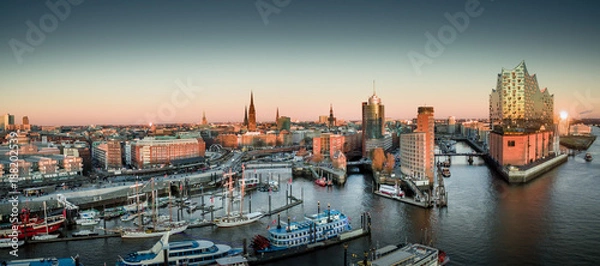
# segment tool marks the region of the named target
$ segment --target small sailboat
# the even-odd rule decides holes
[[[46,201],[43,201],[44,215],[44,222],[46,230],[46,232],[42,234],[38,234],[32,237],[33,240],[47,240],[59,238],[57,237],[60,235],[56,234],[49,234],[49,230],[47,220],[47,208]]]

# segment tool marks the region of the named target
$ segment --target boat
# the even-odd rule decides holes
[[[246,189],[255,188],[259,185],[260,182],[258,178],[253,176],[251,177],[249,177],[243,178],[239,180],[238,181],[240,185],[240,187],[243,183]]]
[[[141,213],[138,212],[137,219],[138,217],[137,225],[139,226],[136,228],[121,228],[119,231],[121,235],[121,238],[143,238],[156,237],[163,236],[167,234],[175,234],[180,233],[187,229],[189,225],[187,222],[169,222],[157,223],[158,218],[156,210],[157,204],[153,204],[151,219],[150,217],[142,217]],[[157,191],[154,190],[154,182],[152,182],[152,196],[153,202],[157,202],[157,196],[156,198]],[[148,223],[152,222],[152,225],[144,227],[144,223],[143,218],[146,219]]]
[[[445,167],[443,169],[442,167],[442,171],[441,173],[443,177],[450,177],[451,175],[449,168]]]
[[[49,231],[47,217],[47,208],[46,201],[43,202],[44,214],[44,222],[46,230],[46,232],[41,234],[35,235],[31,238],[34,240],[47,240],[59,238],[57,237],[60,235],[56,234],[50,234]]]
[[[16,247],[23,245],[25,243],[24,240],[20,240],[12,238],[0,238],[0,248],[14,248],[16,244]]]
[[[323,178],[320,178],[316,180],[315,179],[315,184],[319,185],[319,186],[323,187],[327,186],[327,181],[325,177],[321,177]]]
[[[59,237],[59,234],[39,234],[41,235],[36,235],[32,237],[32,240],[48,240],[55,239]]]
[[[100,234],[97,232],[86,229],[82,230],[76,232],[73,232],[72,235],[74,237],[79,237],[94,236]]]
[[[590,155],[592,154],[588,152],[588,154],[587,152],[584,158],[587,162],[591,162],[593,159],[592,155]]]
[[[20,260],[4,261],[0,262],[0,265],[5,266],[84,266],[80,261],[78,254],[77,256],[68,258],[64,258],[48,257],[44,258],[24,259]]]
[[[365,256],[364,260],[358,262],[358,265],[404,265],[409,266],[418,265],[439,266],[449,264],[450,259],[445,252],[438,249],[420,244],[416,244],[408,243],[410,244],[390,245],[374,250],[374,254],[371,254],[370,259]]]
[[[161,237],[167,234],[177,234],[182,232],[188,228],[189,224],[183,220],[182,222],[178,222],[158,224],[156,227],[146,227],[145,229],[133,228],[126,228],[120,230],[121,238],[140,238]]]
[[[49,216],[45,218],[31,217],[29,209],[23,209],[20,215],[20,223],[16,224],[18,232],[19,232],[17,238],[19,239],[30,238],[36,235],[47,233],[47,234],[52,233],[60,229],[65,221],[64,211],[62,215]]]
[[[126,222],[134,220],[137,216],[141,214],[142,213],[128,213],[124,215],[120,218],[121,221]]]
[[[236,256],[222,258],[216,259],[216,265],[221,266],[248,266],[250,265],[247,259],[244,257],[240,255],[236,255]]]
[[[222,228],[226,228],[238,226],[247,224],[252,223],[258,220],[264,216],[264,213],[260,212],[244,213],[243,210],[243,203],[244,193],[246,186],[244,179],[240,180],[243,182],[240,185],[240,211],[236,213],[231,214],[231,210],[233,207],[233,188],[232,175],[229,175],[229,182],[227,183],[229,190],[229,202],[227,210],[227,215],[223,217],[218,218],[213,221],[216,226]]]
[[[387,185],[380,185],[379,190],[380,193],[388,195],[392,197],[400,197],[400,198],[404,197],[405,194],[404,193],[397,185],[393,186]]]
[[[169,238],[170,234],[165,234],[151,249],[137,252],[131,253],[124,257],[120,257],[115,266],[161,265],[165,264],[172,265],[186,265],[190,266],[214,264],[217,259],[238,255],[241,253],[242,249],[234,249],[228,245],[220,244],[215,244],[214,242],[206,240],[190,240],[173,242],[169,242]],[[164,262],[168,259],[168,263]],[[164,258],[166,254],[167,259]]]
[[[343,233],[352,230],[347,216],[338,210],[333,210],[329,209],[315,214],[305,216],[305,220],[301,222],[290,222],[288,217],[288,223],[283,226],[278,216],[278,224],[275,228],[269,229],[268,237],[257,235],[253,237],[251,246],[256,253],[264,253],[278,251],[316,243],[329,239],[334,238]]]
[[[88,226],[93,225],[97,225],[100,221],[100,219],[98,218],[79,218],[81,219],[76,219],[76,221],[75,221],[77,225]]]

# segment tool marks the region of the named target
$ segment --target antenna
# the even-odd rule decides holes
[[[376,91],[375,80],[373,80],[373,95],[376,95]]]

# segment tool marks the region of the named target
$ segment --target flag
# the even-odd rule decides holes
[[[272,224],[275,224],[277,221],[277,219],[274,219],[272,222]]]

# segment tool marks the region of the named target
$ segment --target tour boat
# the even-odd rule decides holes
[[[450,260],[446,253],[438,249],[420,244],[416,244],[408,243],[409,244],[389,245],[375,250],[371,257],[357,263],[359,265],[364,266],[366,261],[366,265],[405,265],[407,266],[420,265],[439,266],[448,264]]]
[[[193,266],[214,264],[217,259],[233,256],[240,254],[242,249],[232,249],[229,245],[219,244],[206,240],[189,240],[185,241],[169,242],[169,238],[170,234],[165,234],[152,248],[148,250],[131,253],[124,257],[120,257],[119,261],[117,261],[116,266],[160,265],[166,264],[171,265],[184,265]]]
[[[397,186],[384,185],[380,185],[379,190],[380,193],[388,195],[394,197],[402,197],[404,196],[404,192],[396,185]]]
[[[290,222],[288,217],[288,223],[282,226],[281,220],[276,227],[269,230],[268,238],[257,234],[252,241],[252,248],[258,253],[272,252],[310,244],[320,242],[329,239],[334,238],[343,233],[351,230],[348,217],[339,210],[328,210],[307,216],[303,222]]]
[[[585,157],[584,157],[587,162],[591,162],[593,159],[593,158],[591,154],[592,153],[586,153]]]

